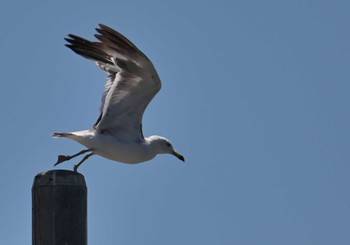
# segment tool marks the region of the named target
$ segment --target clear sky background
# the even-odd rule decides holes
[[[53,132],[81,130],[90,128],[97,118],[105,76],[93,63],[77,55],[65,47],[63,38],[70,32],[93,40],[97,23],[104,23],[118,30],[130,39],[153,61],[163,82],[163,88],[150,105],[144,116],[144,135],[165,135],[186,158],[186,165],[169,155],[162,155],[149,162],[138,165],[127,165],[114,162],[95,156],[81,166],[80,171],[85,177],[88,187],[88,214],[89,244],[165,244],[169,245],[186,244],[267,244],[271,245],[350,244],[350,163],[349,159],[350,51],[350,2],[338,0],[195,1],[20,1],[1,1],[0,14],[1,115],[0,211],[0,244],[31,244],[31,189],[34,177],[39,172],[51,170],[58,154],[72,154],[84,148],[73,141],[50,138]],[[71,169],[77,160],[65,163],[61,168]]]

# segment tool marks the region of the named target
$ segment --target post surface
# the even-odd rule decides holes
[[[65,170],[52,170],[47,172],[39,173],[35,177],[32,189],[32,245],[87,245],[87,189],[84,176],[77,172]]]

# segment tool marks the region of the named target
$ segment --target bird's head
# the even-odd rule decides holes
[[[185,162],[184,156],[175,150],[171,142],[167,139],[163,137],[159,136],[150,136],[149,139],[151,143],[155,148],[158,154],[171,154],[175,156],[180,160],[184,162]]]

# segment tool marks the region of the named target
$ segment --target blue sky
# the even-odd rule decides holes
[[[2,1],[0,9],[1,38],[0,43],[1,87],[0,92],[2,116],[0,120],[2,129],[0,176],[1,244],[28,244],[31,240],[31,188],[34,177],[39,172],[51,170],[58,154],[71,154],[83,149],[77,143],[67,140],[51,139],[52,132],[88,129],[96,121],[105,75],[91,63],[65,48],[63,39],[69,32],[92,39],[98,23],[104,23],[121,32],[137,45],[154,63],[163,82],[163,88],[150,105],[144,116],[144,135],[165,135],[186,158],[186,164],[181,164],[174,156],[162,155],[149,162],[133,166],[117,163],[95,156],[81,166],[80,171],[85,176],[88,187],[89,244],[299,244],[349,244],[350,210],[349,113],[350,95],[349,1],[272,1],[95,1],[65,1]],[[71,170],[75,161],[60,166]]]

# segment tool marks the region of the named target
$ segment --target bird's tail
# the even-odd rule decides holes
[[[70,138],[68,137],[74,135],[71,133],[54,133],[53,136],[55,138]]]

